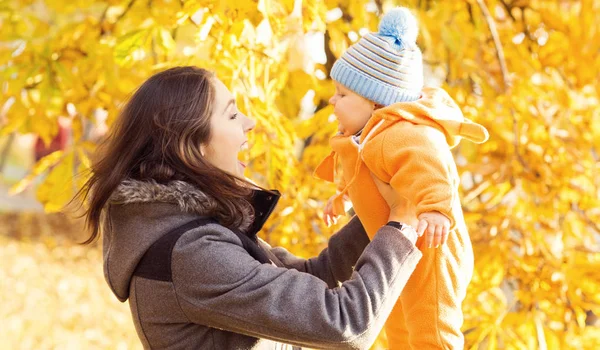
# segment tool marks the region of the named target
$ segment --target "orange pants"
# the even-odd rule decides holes
[[[423,254],[422,258],[408,282],[400,298],[385,325],[389,349],[464,349],[464,339],[461,329],[463,322],[462,304],[473,273],[473,253],[471,243],[466,228],[463,227],[452,231],[449,235],[447,243],[439,248],[427,248],[425,244],[425,235],[417,241],[417,246]]]

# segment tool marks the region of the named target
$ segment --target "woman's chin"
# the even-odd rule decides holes
[[[241,178],[245,178],[244,174],[247,165],[241,161],[238,160],[237,167],[237,171],[238,169],[237,175]]]

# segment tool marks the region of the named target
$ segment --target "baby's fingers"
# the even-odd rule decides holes
[[[417,230],[416,230],[419,237],[421,237],[424,233],[428,226],[428,222],[426,220],[420,219],[418,225]]]
[[[446,244],[446,243],[448,239],[449,232],[449,228],[448,226],[444,226],[443,228],[442,235],[442,240],[441,245]]]
[[[434,225],[429,224],[427,227],[427,245],[430,249],[431,248],[434,246],[435,234],[436,230],[436,226]]]
[[[435,232],[434,245],[437,249],[442,242],[443,238],[443,232],[444,226],[440,225],[437,225],[435,229]]]

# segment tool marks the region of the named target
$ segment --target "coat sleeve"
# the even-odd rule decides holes
[[[309,259],[300,258],[292,254],[282,247],[270,248],[271,252],[287,267],[311,274],[326,282],[330,288],[337,287],[338,284],[349,279],[357,262],[358,259],[369,242],[369,239],[358,217],[354,216],[347,225],[335,234],[330,237],[327,247],[317,257]]]
[[[393,188],[416,208],[416,215],[426,212],[438,211],[450,219],[452,229],[456,223],[452,211],[453,203],[458,199],[456,170],[452,154],[443,133],[433,127],[400,122],[396,124],[386,131],[378,145],[378,154],[368,164],[372,171],[379,176],[383,176],[382,180],[390,183]]]
[[[231,232],[221,226],[214,224],[191,230],[180,238],[175,247],[172,258],[173,282],[181,308],[191,322],[259,338],[263,338],[304,347],[366,349],[373,343],[381,330],[395,303],[421,256],[420,252],[411,241],[394,228],[387,226],[382,227],[357,261],[355,270],[349,279],[336,288],[330,288],[325,282],[313,275],[299,271],[260,263],[251,257],[243,248],[238,238]]]

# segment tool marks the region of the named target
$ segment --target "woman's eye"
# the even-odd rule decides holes
[[[232,120],[237,119],[238,113],[234,113],[230,118]]]

